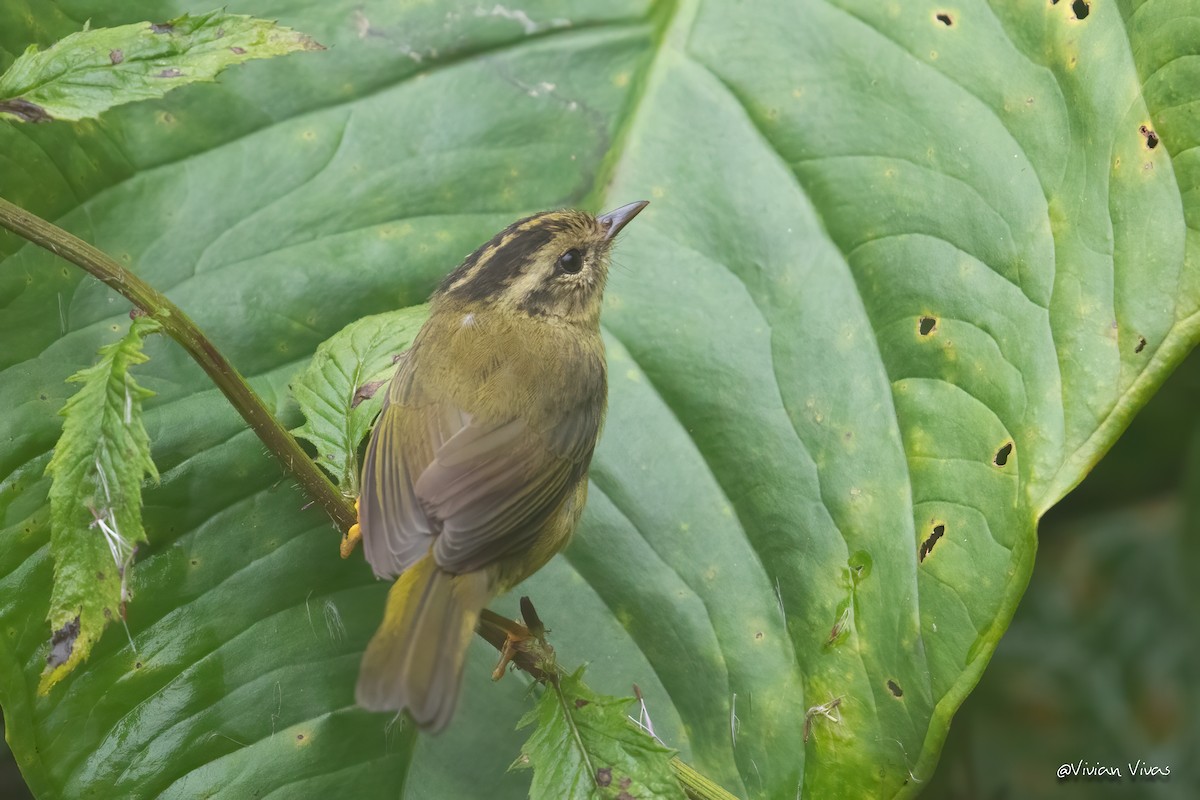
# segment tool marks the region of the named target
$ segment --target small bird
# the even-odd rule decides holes
[[[369,710],[407,711],[424,731],[444,730],[455,710],[468,645],[484,605],[537,571],[569,541],[588,496],[588,470],[607,406],[606,361],[598,322],[611,249],[617,234],[648,204],[640,200],[599,216],[576,210],[549,211],[514,222],[470,255],[444,280],[431,299],[430,316],[399,363],[365,453],[359,509],[365,556],[378,578],[398,578],[389,593],[383,622],[364,653],[356,693],[357,704]]]

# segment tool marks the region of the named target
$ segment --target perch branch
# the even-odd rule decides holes
[[[356,522],[356,514],[352,504],[311,460],[293,436],[280,425],[255,391],[189,317],[165,296],[103,252],[62,229],[0,198],[0,225],[81,268],[132,302],[134,306],[160,322],[167,334],[182,346],[207,374],[272,453],[343,531]]]

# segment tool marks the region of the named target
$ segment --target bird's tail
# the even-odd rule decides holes
[[[407,710],[420,727],[431,732],[441,731],[451,719],[457,702],[466,652],[481,611],[492,596],[489,576],[483,571],[456,575],[443,571],[429,554],[402,573],[390,590],[383,622],[365,651],[356,691],[358,705],[370,710]]]

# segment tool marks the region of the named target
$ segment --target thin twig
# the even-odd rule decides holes
[[[135,306],[161,323],[166,333],[183,347],[202,368],[288,472],[292,474],[307,493],[321,505],[333,521],[344,531],[357,521],[352,503],[344,497],[290,434],[280,424],[247,382],[187,315],[166,297],[103,252],[60,228],[0,198],[0,225],[83,269],[132,302]]]

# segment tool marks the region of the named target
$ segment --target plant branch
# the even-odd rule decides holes
[[[80,267],[123,296],[162,325],[165,332],[178,342],[197,362],[280,463],[321,506],[344,533],[358,521],[353,502],[342,494],[279,422],[245,380],[180,307],[103,252],[66,231],[0,197],[0,226]],[[548,644],[535,638],[532,645],[510,650],[512,663],[540,682],[557,685],[561,671]],[[733,796],[676,757],[669,762],[690,800],[736,800]],[[509,632],[517,623],[484,608],[477,633],[503,654]],[[540,634],[541,626],[533,615],[531,624]]]
[[[56,226],[0,198],[0,225],[83,269],[129,300],[138,308],[160,322],[166,332],[192,356],[271,452],[343,531],[356,522],[356,514],[351,502],[343,496],[291,435],[278,422],[254,390],[188,316],[165,296],[100,250]]]

